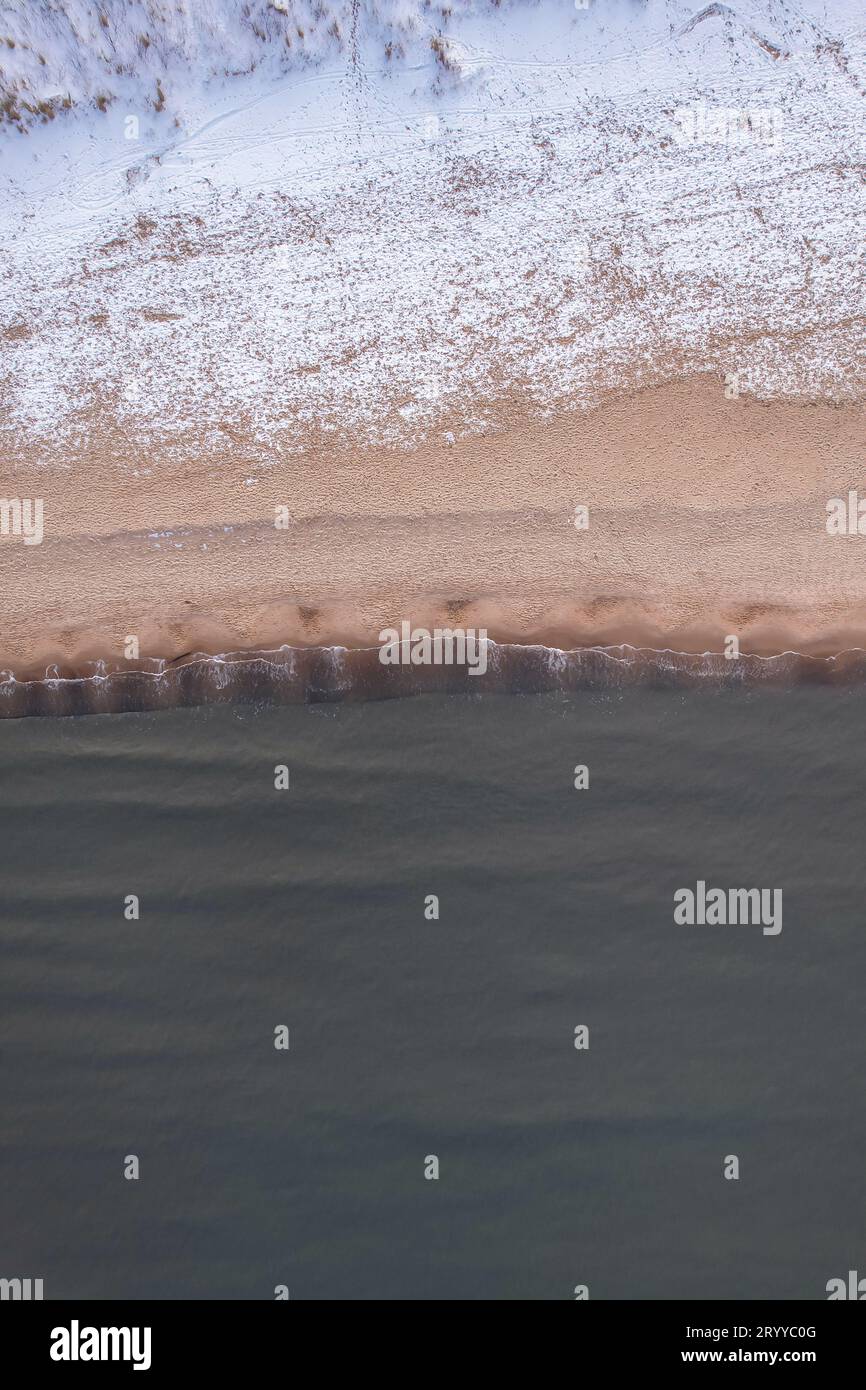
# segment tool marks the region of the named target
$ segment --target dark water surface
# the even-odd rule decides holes
[[[626,690],[597,694],[420,698],[336,706],[178,709],[154,713],[2,722],[2,874],[0,1277],[43,1277],[46,1297],[270,1298],[285,1283],[293,1298],[568,1298],[584,1283],[593,1298],[824,1298],[827,1279],[866,1267],[866,854],[863,849],[866,691],[799,688],[787,690]],[[674,925],[673,892],[702,878],[716,886],[782,888],[784,928]],[[140,895],[141,920],[124,920],[124,897]],[[590,790],[573,789],[575,764],[590,766]],[[274,790],[274,766],[290,766],[290,790]],[[739,1156],[740,1180],[723,1179],[725,1155]],[[576,1025],[590,1026],[589,1051],[574,1049]],[[124,1180],[124,1158],[139,1156],[140,1180]],[[290,1027],[290,1051],[273,1048],[278,1024]],[[440,1180],[424,1180],[425,1156],[438,1155]],[[428,894],[440,897],[439,921],[424,919]]]

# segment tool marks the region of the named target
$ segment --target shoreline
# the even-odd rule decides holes
[[[411,619],[412,625],[435,636],[437,630],[448,629],[499,652],[544,654],[548,659],[580,659],[594,655],[629,661],[653,663],[669,659],[685,666],[739,660],[746,666],[787,661],[818,665],[837,663],[848,666],[866,657],[866,627],[798,641],[782,634],[774,638],[770,629],[751,645],[743,645],[733,657],[726,656],[723,645],[701,645],[700,630],[694,627],[688,634],[698,645],[671,645],[665,634],[648,630],[623,636],[617,629],[595,635],[579,634],[568,639],[562,632],[521,634],[494,632],[477,623],[458,623],[443,610],[429,609],[422,620]],[[20,684],[101,680],[127,677],[159,679],[202,666],[242,666],[257,663],[284,665],[290,660],[335,659],[382,664],[386,667],[414,669],[410,660],[381,661],[379,653],[392,639],[363,643],[335,634],[320,642],[291,639],[241,648],[211,649],[197,644],[175,656],[146,656],[127,660],[96,650],[78,653],[74,661],[62,656],[17,667],[0,663],[0,684],[11,681]],[[456,671],[460,664],[444,658],[425,664]],[[706,638],[716,637],[724,623]]]
[[[57,717],[146,712],[206,705],[252,705],[329,704],[376,701],[426,695],[518,695],[606,693],[637,686],[670,691],[701,688],[745,692],[759,688],[789,689],[799,686],[866,690],[866,647],[827,657],[808,657],[794,651],[766,657],[744,654],[733,661],[714,653],[681,653],[623,646],[571,650],[490,642],[486,644],[484,669],[473,671],[466,666],[383,666],[378,648],[288,647],[262,653],[232,653],[217,657],[197,653],[179,662],[111,671],[98,662],[89,670],[71,674],[56,670],[30,682],[0,677],[0,718]]]

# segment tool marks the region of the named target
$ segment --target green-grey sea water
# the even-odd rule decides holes
[[[45,1298],[272,1298],[279,1284],[295,1299],[571,1299],[579,1283],[595,1298],[825,1298],[826,1281],[866,1261],[866,1029],[866,868],[861,844],[866,756],[863,691],[805,689],[629,691],[590,694],[446,696],[329,706],[214,708],[2,723],[2,872],[0,1276],[44,1278]],[[775,938],[755,926],[676,926],[673,892],[702,878],[711,885],[782,888],[785,925]],[[289,767],[289,790],[275,790],[275,766]],[[727,1156],[739,1157],[739,1180],[722,1176]],[[139,1180],[123,1178],[128,1155],[139,1157]],[[578,764],[589,767],[589,789],[573,787]],[[289,1050],[273,1047],[278,1026],[289,1027]],[[130,894],[140,899],[139,920],[123,915]],[[577,1026],[589,1028],[589,1048],[574,1048]],[[440,1178],[424,1178],[435,1154]]]

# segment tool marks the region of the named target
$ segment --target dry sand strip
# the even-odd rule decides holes
[[[3,496],[44,500],[44,540],[26,547],[20,535],[0,537],[0,665],[20,678],[41,676],[52,663],[71,674],[95,658],[124,668],[124,639],[136,635],[142,658],[174,659],[192,650],[217,653],[289,644],[375,646],[380,630],[403,621],[485,626],[493,639],[566,647],[624,642],[689,651],[721,651],[727,634],[738,634],[743,650],[769,654],[789,649],[823,656],[866,644],[866,535],[830,535],[826,527],[828,501],[856,489],[866,498],[866,437],[863,406],[728,399],[721,380],[702,378],[609,400],[590,414],[573,411],[542,419],[514,400],[499,402],[497,430],[461,439],[457,420],[452,444],[439,432],[414,450],[357,449],[322,441],[264,471],[251,487],[242,435],[225,456],[201,455],[195,469],[158,458],[146,438],[126,441],[127,459],[148,457],[153,471],[140,477],[108,460],[110,439],[73,457],[0,460]],[[574,526],[577,507],[588,507],[588,529]],[[292,516],[287,530],[274,525],[281,506]]]

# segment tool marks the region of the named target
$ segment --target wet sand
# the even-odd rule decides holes
[[[41,676],[52,665],[71,675],[96,658],[121,669],[138,665],[123,655],[126,637],[137,636],[141,659],[175,660],[190,652],[252,651],[282,644],[375,646],[380,629],[403,621],[485,627],[495,640],[565,647],[619,643],[721,653],[726,635],[737,634],[743,650],[767,655],[789,649],[823,656],[866,644],[866,537],[827,535],[826,501],[866,485],[863,406],[727,399],[721,380],[704,378],[611,399],[592,412],[568,411],[543,419],[513,399],[499,403],[496,431],[462,438],[460,420],[448,421],[418,449],[353,449],[351,441],[312,440],[309,449],[266,468],[253,462],[253,441],[238,435],[229,454],[201,453],[194,468],[144,439],[113,439],[102,432],[75,457],[46,458],[44,451],[3,461],[4,495],[45,499],[45,541],[33,547],[12,536],[0,538],[0,583],[3,593],[0,665],[20,678]],[[292,520],[285,531],[274,527],[276,507],[286,507]],[[577,506],[589,508],[588,530],[573,524]]]

